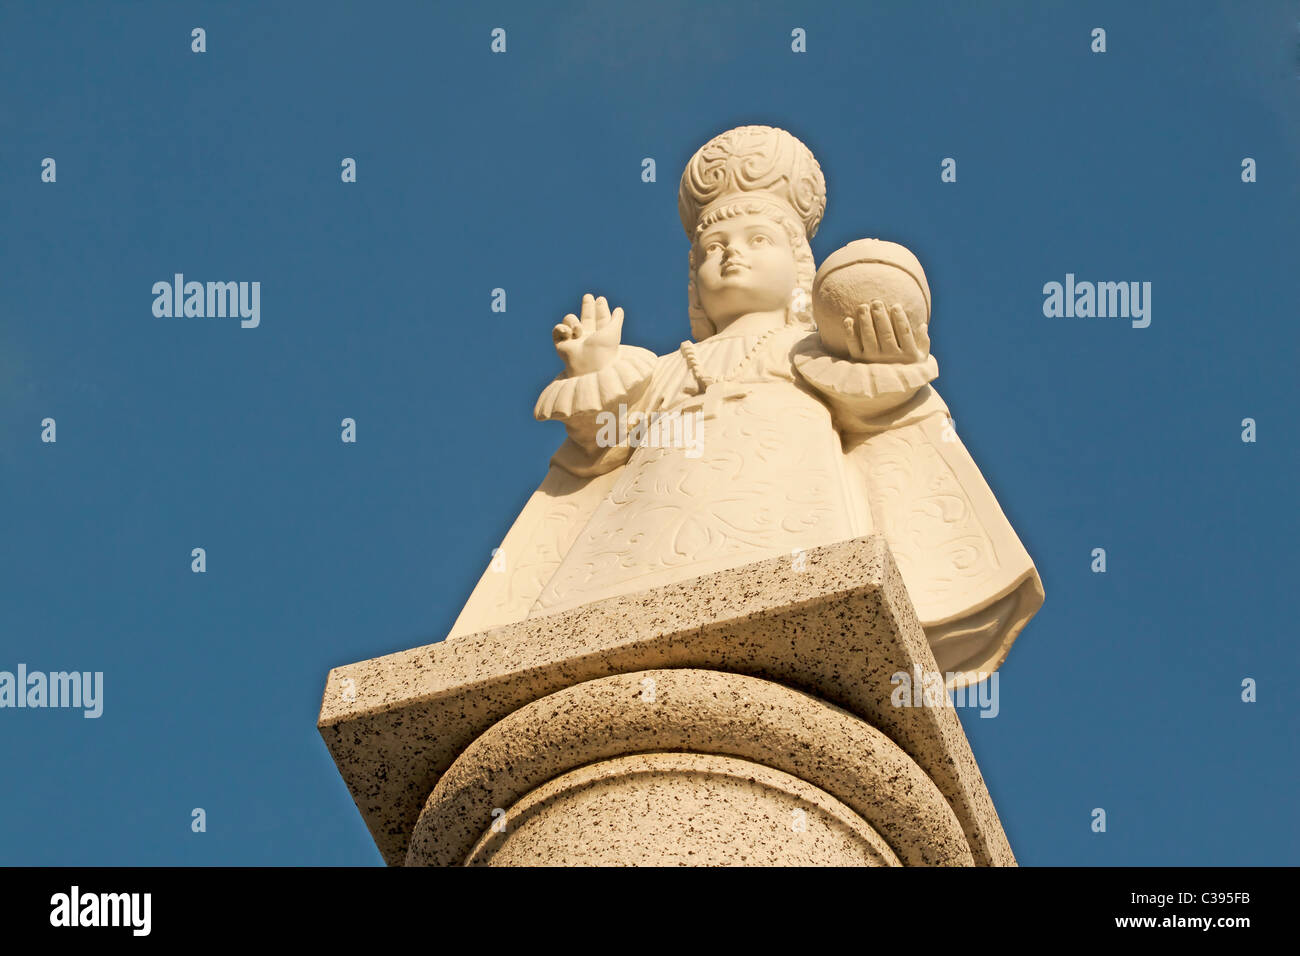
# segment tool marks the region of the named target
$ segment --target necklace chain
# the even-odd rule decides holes
[[[753,347],[748,350],[738,363],[730,372],[716,378],[703,374],[695,342],[688,341],[681,343],[680,349],[689,369],[697,380],[701,392],[715,384],[733,379],[740,373],[771,336],[780,329],[770,329],[758,338]]]

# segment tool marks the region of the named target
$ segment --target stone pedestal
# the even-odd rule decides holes
[[[934,659],[883,537],[873,536],[809,551],[802,562],[774,559],[335,669],[329,674],[318,725],[385,861],[394,865],[1014,865],[1015,861],[954,709],[946,706],[894,706],[895,674],[934,673]]]

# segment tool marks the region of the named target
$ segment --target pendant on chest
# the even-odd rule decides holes
[[[738,400],[748,395],[752,390],[750,386],[732,382],[712,382],[702,392],[698,392],[681,407],[683,412],[700,412],[702,420],[712,420],[718,417],[723,403]]]

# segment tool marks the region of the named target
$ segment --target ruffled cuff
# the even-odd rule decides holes
[[[838,426],[851,431],[870,430],[887,416],[892,422],[896,415],[889,414],[910,409],[909,402],[921,400],[919,394],[938,374],[937,360],[930,354],[921,362],[905,364],[883,363],[867,363],[839,357],[827,352],[814,336],[799,346],[792,356],[794,365],[801,378],[828,400]]]
[[[536,420],[557,420],[562,421],[631,403],[638,397],[648,383],[658,357],[650,350],[633,346],[621,345],[616,359],[604,369],[572,377],[562,374],[548,384],[539,397],[534,412]]]
[[[838,357],[827,352],[813,342],[793,355],[794,365],[802,377],[821,392],[849,399],[871,400],[896,395],[909,395],[938,377],[937,360],[930,354],[922,362],[905,364],[885,363],[866,363]]]

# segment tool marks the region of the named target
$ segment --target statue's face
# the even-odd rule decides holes
[[[695,277],[696,289],[703,310],[719,331],[738,317],[752,313],[784,310],[797,283],[795,255],[785,231],[780,224],[763,215],[748,214],[739,217],[723,220],[707,228],[698,241],[697,263]]]

